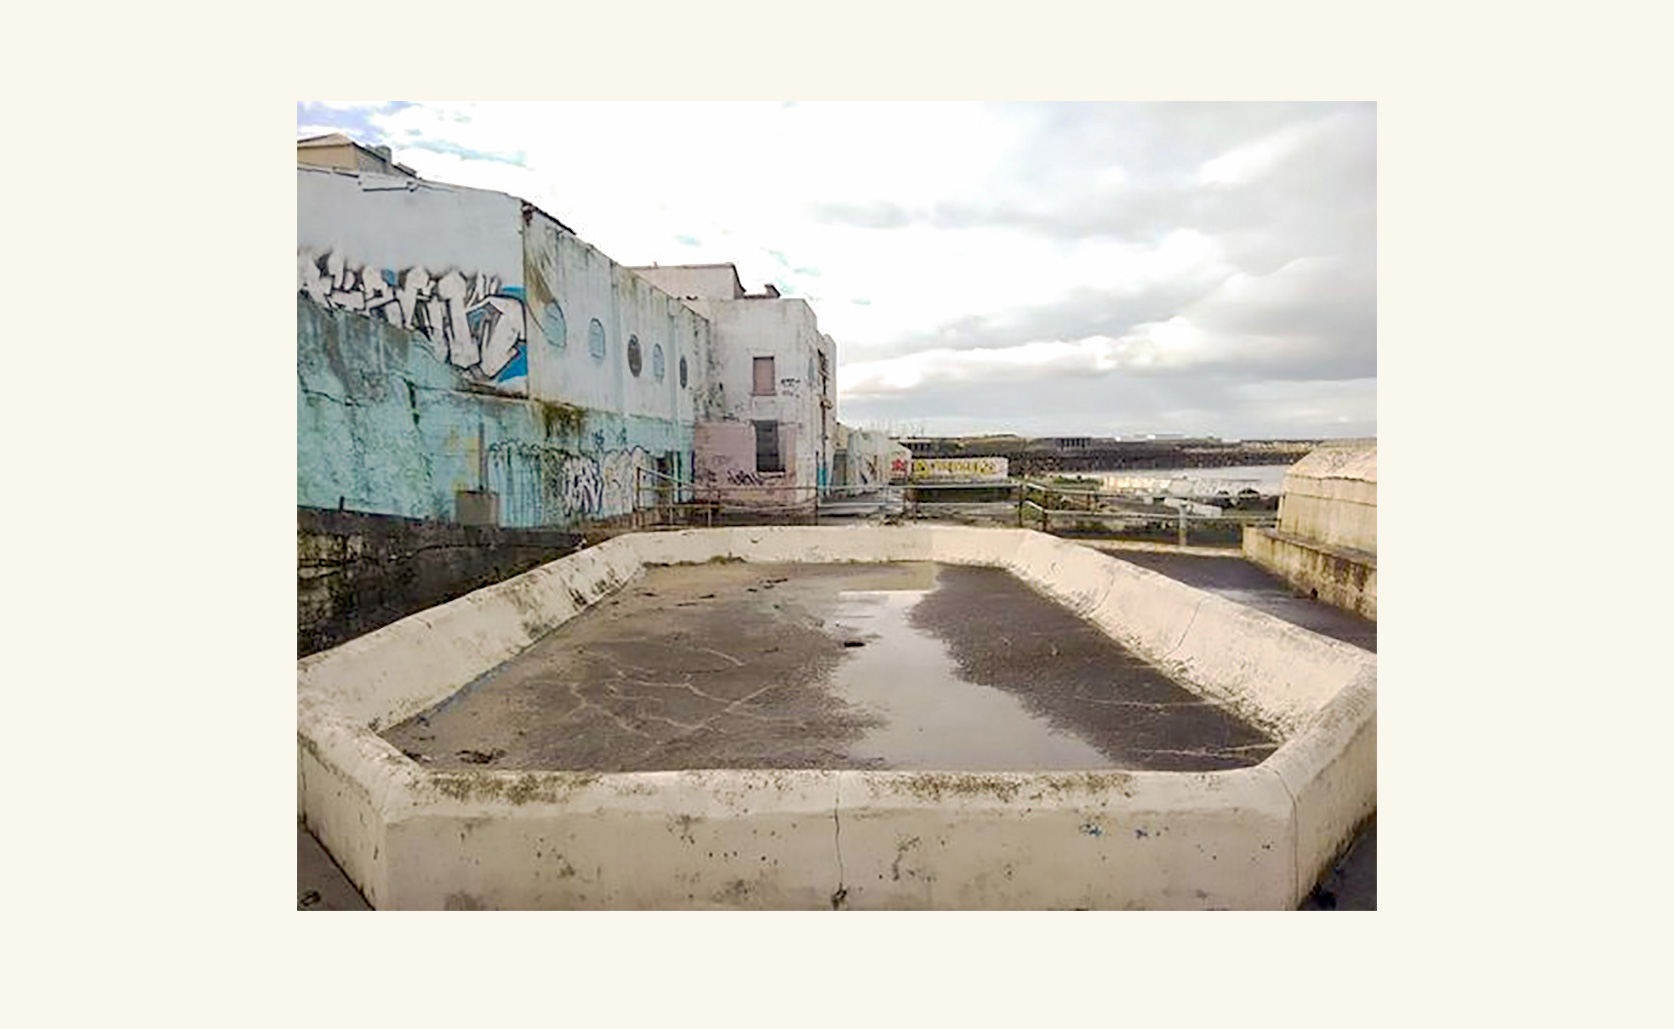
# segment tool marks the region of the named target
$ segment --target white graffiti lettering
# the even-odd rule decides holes
[[[519,359],[526,353],[525,316],[521,286],[504,286],[497,276],[465,273],[456,269],[434,271],[418,266],[397,271],[350,265],[336,250],[321,253],[305,248],[298,251],[298,292],[325,306],[376,316],[426,337],[435,356],[478,380],[503,388],[527,377],[527,364]]]

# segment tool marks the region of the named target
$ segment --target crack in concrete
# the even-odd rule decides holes
[[[624,731],[633,735],[645,738],[653,738],[648,734],[633,727],[624,721],[614,712],[588,698],[580,697],[572,686],[571,692],[580,699],[582,707],[591,707]]]
[[[1211,747],[1195,749],[1148,748],[1138,749],[1137,753],[1145,755],[1165,755],[1206,758],[1229,758],[1238,753],[1250,751],[1271,751],[1276,749],[1276,745],[1259,744],[1222,747]]]
[[[1165,659],[1170,656],[1183,644],[1184,640],[1189,634],[1191,628],[1195,625],[1195,621],[1200,609],[1204,602],[1204,599],[1199,599],[1193,610],[1192,614],[1188,622],[1180,637],[1169,651],[1162,655]]]
[[[655,721],[665,723],[687,734],[698,731],[702,724],[694,725],[686,723],[664,716],[652,714],[644,714],[639,717],[644,721]]]
[[[727,703],[725,707],[700,723],[698,728],[708,728],[712,722],[730,714],[737,713],[738,706],[748,702],[765,693],[780,687],[780,683],[772,683],[736,700]]]
[[[834,794],[833,809],[834,831],[834,850],[838,872],[838,885],[831,897],[832,910],[840,910],[846,906],[847,892],[845,883],[846,878],[841,851],[840,790],[841,778],[833,777]]]
[[[340,397],[330,393],[310,388],[306,386],[301,386],[300,390],[305,396],[316,397],[320,399],[335,403],[341,406],[367,406],[363,403],[351,397]]]
[[[618,672],[615,677],[618,681],[624,681],[647,687],[667,689],[682,689],[694,695],[721,706],[719,710],[689,728],[693,730],[706,727],[716,719],[731,714],[753,715],[753,713],[737,710],[740,706],[771,690],[779,688],[781,683],[772,683],[742,697],[731,699],[704,691],[689,680],[681,681],[668,681],[641,679],[622,675]],[[654,703],[659,699],[655,694],[651,696],[638,696],[634,694],[621,692],[606,682],[604,687],[623,700]]]
[[[744,667],[745,663],[730,655],[715,649],[704,647],[693,647],[692,649],[712,654],[723,658],[729,661],[736,667]]]
[[[1157,710],[1213,706],[1207,701],[1153,702],[1115,699],[1101,699],[1078,692],[1077,699],[1104,706],[1134,707]]]

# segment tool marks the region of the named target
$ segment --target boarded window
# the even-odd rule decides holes
[[[753,395],[771,395],[775,393],[775,370],[773,357],[754,357],[753,362]]]
[[[760,473],[785,471],[779,444],[779,424],[775,421],[757,421],[753,423],[756,436],[756,471]]]

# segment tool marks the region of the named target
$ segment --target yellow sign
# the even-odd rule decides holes
[[[913,459],[911,475],[913,480],[949,480],[970,481],[1005,480],[1008,475],[1008,460],[1003,457],[974,457],[970,458],[949,458]]]

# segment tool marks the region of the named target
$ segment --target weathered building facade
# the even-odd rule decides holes
[[[569,527],[621,518],[660,499],[691,499],[698,490],[726,484],[728,503],[775,503],[798,493],[764,487],[810,487],[799,499],[810,502],[829,476],[829,442],[835,428],[832,340],[821,334],[806,301],[744,294],[731,265],[688,270],[699,280],[728,279],[727,296],[680,299],[650,276],[618,264],[532,204],[504,194],[366,171],[298,164],[298,506],[508,527]]]
[[[713,405],[696,427],[695,477],[697,496],[747,504],[782,505],[813,503],[831,482],[831,459],[837,437],[833,339],[819,331],[814,311],[803,299],[782,297],[773,287],[759,294],[745,293],[731,265],[640,267],[633,271],[675,295],[713,326]]]

